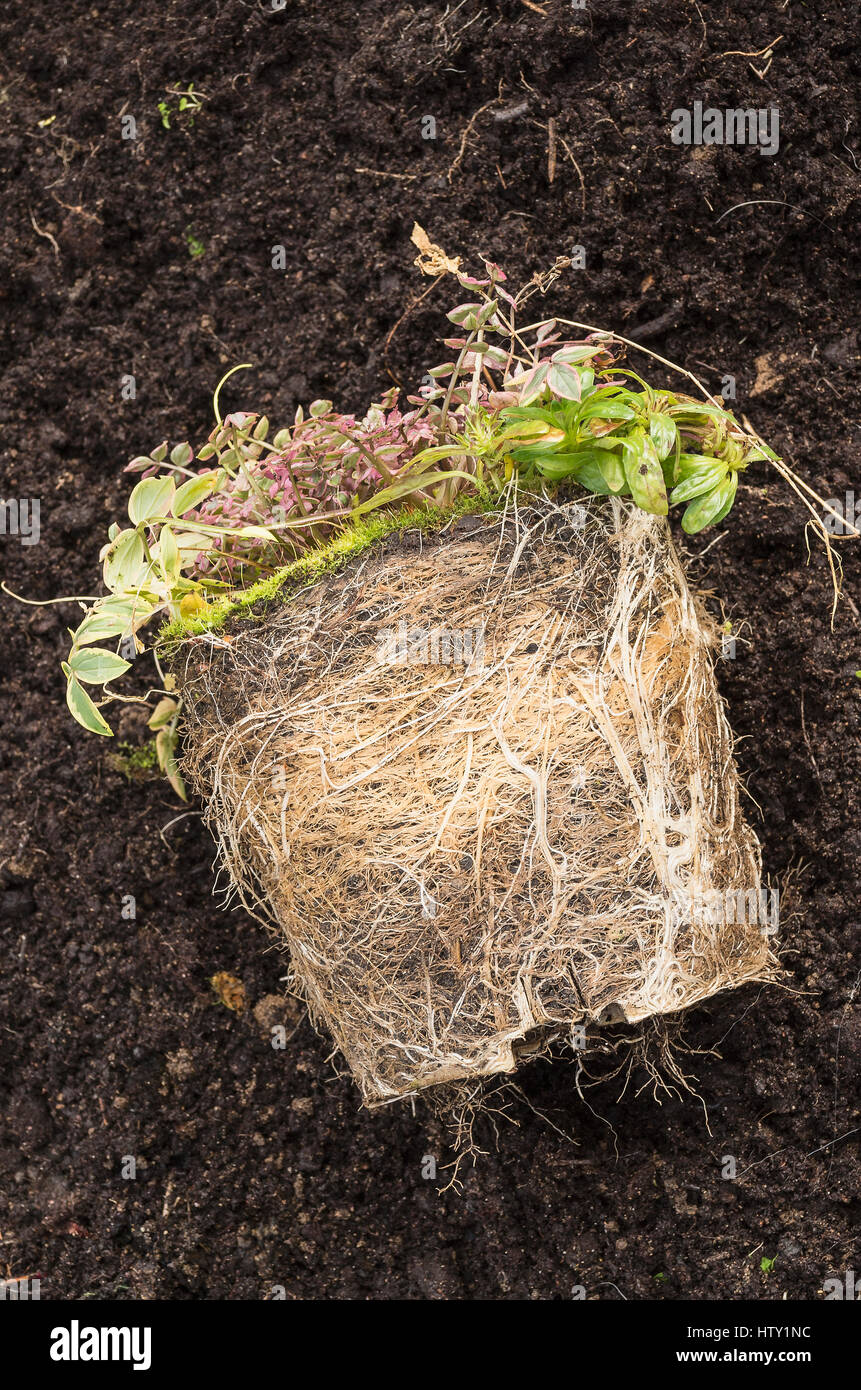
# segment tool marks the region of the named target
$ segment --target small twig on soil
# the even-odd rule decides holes
[[[850,594],[847,593],[844,597],[850,610],[854,615],[856,622],[861,621],[861,615],[858,608]]]
[[[578,175],[580,184],[582,209],[585,214],[586,207],[586,192],[583,174],[568,144],[556,128],[555,118],[551,118],[553,126],[552,137],[550,133],[550,122],[546,128],[540,121],[534,120],[530,123],[540,129],[548,129],[548,176],[550,165],[549,153],[550,147],[550,141],[560,144],[571,161]],[[554,176],[556,168],[556,161],[554,156],[553,164]]]
[[[856,172],[861,173],[861,166],[859,166],[855,153],[844,138],[841,142],[841,146],[845,149],[852,159]],[[844,135],[848,135],[852,122],[851,117],[844,120]]]
[[[468,122],[462,134],[459,150],[447,173],[447,179],[450,184],[454,174],[459,167],[465,154],[468,139],[479,117],[492,106],[502,99],[502,83],[500,80],[498,96],[486,103],[475,112]]]
[[[521,1087],[511,1082],[511,1089],[529,1109],[537,1117],[542,1120],[561,1137],[574,1146],[580,1147],[580,1142],[552,1121],[546,1113],[536,1108]],[[584,1160],[580,1163],[592,1164],[592,1160]]]
[[[520,0],[529,9],[543,17],[547,17],[547,11],[532,1],[534,0]]]
[[[702,559],[704,555],[725,538],[728,533],[727,530],[719,533],[715,538],[706,545],[702,551],[698,552],[697,557],[698,559]]]
[[[411,181],[416,179],[419,175],[376,170],[370,168],[354,166],[354,172],[361,174],[373,175],[378,177],[391,178],[398,180]]]
[[[750,51],[745,51],[731,50],[713,56],[717,59],[725,58],[731,56],[739,56],[749,58],[754,58],[763,56],[767,54],[782,40],[784,36],[780,35],[773,41],[760,50],[754,52]]]
[[[552,117],[548,119],[547,128],[548,135],[547,158],[547,167],[548,183],[552,185],[555,178],[557,157],[556,152],[556,119]]]
[[[572,151],[563,137],[560,135],[557,137],[565,152],[571,161],[578,175],[581,189],[582,211],[585,215],[586,207],[586,194],[585,183],[583,175],[579,165],[573,155]]]
[[[515,106],[493,113],[493,120],[500,122],[505,122],[512,120],[525,113],[529,107],[529,102],[528,98]]]
[[[699,6],[696,2],[696,0],[691,0],[696,10],[701,22],[703,28],[704,40],[706,43],[708,40],[708,33],[706,24]]]
[[[82,205],[72,205],[64,202],[54,194],[52,193],[53,200],[62,208],[67,211],[77,215],[86,220],[93,221],[103,226],[103,219],[95,213],[89,211]]]
[[[861,1127],[856,1127],[829,1141],[827,1143],[805,1155],[805,1159],[822,1152],[845,1139],[857,1133],[861,1132]]]
[[[183,819],[193,816],[200,816],[201,812],[192,810],[182,813],[171,820],[164,826],[159,828],[159,835],[168,850],[170,847],[164,835],[164,831],[169,829]]]
[[[757,76],[759,80],[764,80],[773,62],[773,53],[769,57],[767,62],[762,69],[757,68],[753,63],[747,63],[752,72]]]
[[[56,240],[51,233],[40,228],[36,222],[32,211],[30,211],[30,218],[31,224],[38,235],[48,240],[52,246],[55,254],[59,259],[60,255],[60,250]]]
[[[743,207],[761,204],[766,205],[779,205],[788,207],[800,212],[807,216],[811,217],[826,227],[827,223],[806,210],[798,206],[782,200],[763,200],[750,200],[734,205],[723,213],[714,221],[716,225],[732,212]]]
[[[666,311],[652,319],[631,329],[630,334],[631,340],[638,344],[647,339],[658,337],[668,330],[677,326],[683,316],[685,306],[679,301],[675,301]]]
[[[800,696],[800,712],[802,733],[804,742],[807,749],[814,772],[821,792],[825,797],[825,791],[806,728],[804,702],[804,688],[802,685]]]

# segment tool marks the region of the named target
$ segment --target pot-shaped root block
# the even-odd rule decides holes
[[[666,524],[614,499],[558,505],[535,500],[513,512],[460,518],[439,534],[406,533],[366,551],[337,572],[268,606],[263,617],[184,644],[175,664],[188,710],[186,772],[204,797],[230,883],[248,907],[268,919],[290,950],[293,975],[316,1021],[334,1037],[370,1106],[440,1083],[512,1071],[521,1050],[587,1024],[676,1013],[727,988],[776,977],[756,839],[742,816],[731,735],[714,679],[709,628],[691,596]]]

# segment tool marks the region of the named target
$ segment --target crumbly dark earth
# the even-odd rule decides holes
[[[546,306],[629,335],[700,373],[713,390],[734,374],[739,408],[825,498],[861,491],[857,413],[858,348],[851,257],[859,221],[858,53],[852,4],[639,3],[439,4],[289,0],[287,7],[192,0],[144,6],[76,0],[6,0],[0,19],[2,497],[41,498],[41,543],[1,537],[6,583],[29,597],[92,593],[106,526],[124,510],[126,459],[165,439],[202,441],[210,426],[212,388],[230,364],[256,364],[226,389],[223,403],[288,421],[296,404],[324,395],[359,411],[395,377],[412,385],[443,355],[435,344],[458,287],[436,285],[385,346],[389,332],[428,284],[413,266],[412,221],[473,267],[481,251],[503,264],[516,284],[582,244],[587,267],[564,276]],[[720,674],[770,878],[784,887],[781,943],[789,988],[730,994],[689,1015],[685,1029],[702,1104],[608,1084],[579,1099],[570,1059],[527,1066],[506,1122],[479,1130],[488,1152],[446,1192],[447,1134],[422,1104],[369,1115],[294,1001],[280,1002],[285,964],[254,921],[213,901],[208,833],[160,781],[129,781],[109,764],[110,747],[69,722],[58,665],[75,608],[28,608],[2,598],[2,801],[0,805],[0,1275],[41,1274],[45,1298],[263,1299],[279,1284],[290,1298],[568,1299],[579,1284],[595,1299],[817,1298],[828,1275],[860,1267],[859,1218],[859,683],[858,549],[844,544],[847,596],[831,629],[829,569],[817,544],[807,562],[802,506],[773,474],[758,470],[726,525],[688,544],[690,578],[722,603],[740,635]],[[669,113],[700,98],[706,105],[779,107],[780,151],[673,145]],[[200,111],[162,125],[157,106],[175,83],[204,93]],[[243,982],[248,1007],[231,1012],[209,983],[221,971]],[[122,738],[142,742],[142,715],[130,705],[120,719]],[[548,121],[557,131],[555,179],[548,182]],[[276,1022],[289,1028],[284,1051],[268,1043]],[[422,1178],[423,1156],[438,1158],[439,1180]],[[272,269],[272,247],[286,248],[286,270]],[[135,117],[137,139],[122,139],[124,115]],[[137,1178],[122,1178],[124,1157],[136,1157]]]

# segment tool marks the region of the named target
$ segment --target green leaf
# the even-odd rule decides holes
[[[619,488],[609,486],[604,470],[606,460],[610,456],[597,449],[585,448],[569,453],[548,454],[544,457],[532,460],[540,473],[552,481],[558,481],[571,476],[582,486],[591,492],[601,495],[607,495],[626,489],[624,476],[621,476]]]
[[[510,354],[495,345],[483,343],[475,345],[476,350],[480,345],[483,350],[482,354],[484,364],[498,368],[503,368],[507,367],[510,359]]]
[[[721,507],[719,511],[713,518],[711,524],[716,526],[727,516],[735,502],[738,486],[738,482],[740,475],[738,471],[733,471],[724,484],[726,488],[726,500]]]
[[[533,419],[545,421],[548,425],[557,424],[558,406],[554,403],[550,403],[542,407],[507,407],[502,413],[501,417],[504,422]]]
[[[551,361],[555,363],[575,364],[587,360],[603,351],[603,345],[583,346],[561,349],[552,354]]]
[[[469,451],[454,445],[431,446],[414,456],[399,472],[399,477],[408,471],[412,471],[419,464],[430,463],[453,457],[468,457]]]
[[[626,484],[626,480],[623,462],[619,455],[606,450],[601,450],[598,455],[598,467],[610,491],[615,494],[620,494]]]
[[[153,517],[168,515],[176,490],[174,479],[168,476],[145,479],[137,484],[130,495],[128,506],[129,517],[135,525],[147,522]]]
[[[352,516],[359,515],[419,490],[446,483],[456,478],[463,478],[475,486],[476,482],[474,476],[463,471],[454,470],[417,475],[381,490],[372,497],[352,509]]]
[[[448,312],[446,316],[449,321],[468,330],[474,330],[478,325],[478,315],[484,306],[480,303],[465,303],[455,307],[452,311]]]
[[[158,544],[158,556],[161,567],[168,582],[173,583],[179,578],[181,563],[180,553],[175,536],[169,526],[165,525],[160,529]]]
[[[81,681],[93,684],[104,684],[124,674],[130,667],[130,663],[115,653],[101,648],[90,647],[76,649],[71,653],[69,665],[74,676]]]
[[[579,420],[584,421],[594,418],[633,420],[636,416],[636,412],[624,402],[613,397],[594,394],[579,412]]]
[[[63,669],[68,678],[67,683],[66,698],[68,707],[75,720],[90,732],[109,737],[113,736],[112,731],[103,718],[87,693],[71,673],[68,665],[63,662]]]
[[[129,612],[127,617],[123,611],[115,610],[104,610],[96,606],[84,619],[74,634],[75,645],[84,645],[85,638],[90,643],[125,634],[129,627],[131,619],[131,603],[129,603]]]
[[[97,602],[82,622],[76,635],[81,634],[85,628],[89,634],[91,620],[103,619],[107,622],[124,624],[116,633],[105,631],[104,636],[120,635],[135,626],[140,626],[151,614],[153,605],[141,599],[139,593],[130,595],[110,596]],[[100,625],[94,621],[93,627]],[[77,645],[84,645],[79,640]],[[101,640],[94,638],[90,640]]]
[[[194,554],[207,551],[210,547],[210,538],[198,530],[192,529],[185,532],[180,532],[176,538],[179,552],[189,552]]]
[[[659,458],[662,462],[674,447],[676,442],[677,428],[674,421],[666,414],[661,412],[652,412],[649,417],[649,429],[651,438],[655,446]]]
[[[120,534],[110,547],[104,560],[103,575],[106,587],[112,591],[134,588],[142,581],[149,568],[149,563],[146,558],[142,534],[135,530],[127,529]]]
[[[261,539],[271,541],[277,540],[276,533],[268,528],[257,525],[247,525],[240,528],[230,529],[229,535],[243,539]]]
[[[575,474],[576,480],[579,484],[591,493],[601,496],[611,495],[611,490],[608,486],[602,472],[601,463],[597,457],[580,463]]]
[[[699,454],[682,452],[679,457],[678,475],[683,480],[697,470],[714,467],[718,461],[713,454]]]
[[[738,484],[738,471],[733,471],[724,481],[716,486],[712,491],[701,496],[689,504],[682,518],[682,528],[688,535],[696,534],[708,526],[723,520],[730,510],[734,502]]]
[[[571,367],[562,363],[556,363],[550,367],[547,378],[547,383],[551,391],[557,396],[570,400],[579,401],[581,396],[581,381],[579,373]]]
[[[177,736],[175,731],[171,732],[168,728],[161,727],[156,736],[156,749],[160,767],[173,788],[183,801],[187,801],[187,794],[183,780],[178,770],[175,759],[175,751],[177,744]]]
[[[746,454],[746,463],[767,460],[777,461],[778,455],[769,447],[763,443],[758,444]]]
[[[550,365],[546,363],[541,363],[533,370],[528,373],[521,388],[520,401],[521,406],[525,406],[540,396],[545,388]]]
[[[543,476],[554,481],[575,475],[577,471],[587,460],[581,452],[557,453],[534,453],[528,450],[518,450],[511,455],[516,461],[534,465]]]
[[[177,444],[170,454],[170,459],[173,464],[179,467],[185,467],[193,460],[193,450],[188,442]]]
[[[170,697],[163,697],[157,704],[152,715],[148,721],[148,728],[154,731],[160,729],[170,723],[172,719],[178,710],[178,702]]]
[[[735,418],[730,412],[706,402],[686,401],[680,401],[672,407],[672,412],[675,417],[693,417],[703,419],[709,419],[718,423],[725,422],[736,424]],[[681,428],[689,427],[687,421],[682,418]]]
[[[727,474],[727,467],[726,463],[713,461],[710,467],[702,467],[691,471],[673,490],[670,495],[670,502],[674,504],[688,501],[709,492],[723,481]]]
[[[642,428],[636,428],[627,439],[622,440],[624,452],[624,472],[634,502],[645,511],[653,515],[666,516],[668,512],[666,488],[660,463],[653,442]]]

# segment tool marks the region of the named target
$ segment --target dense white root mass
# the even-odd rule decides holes
[[[712,671],[712,634],[689,590],[666,523],[614,498],[561,504],[533,498],[503,513],[464,517],[432,537],[410,532],[368,550],[340,571],[268,605],[262,617],[183,644],[175,664],[187,710],[185,773],[204,798],[230,885],[249,910],[267,919],[289,948],[294,982],[346,1058],[368,1105],[381,1104],[434,1085],[515,1070],[519,1053],[585,1026],[671,1015],[732,986],[777,978],[762,908],[759,844],[741,814],[731,735]]]

